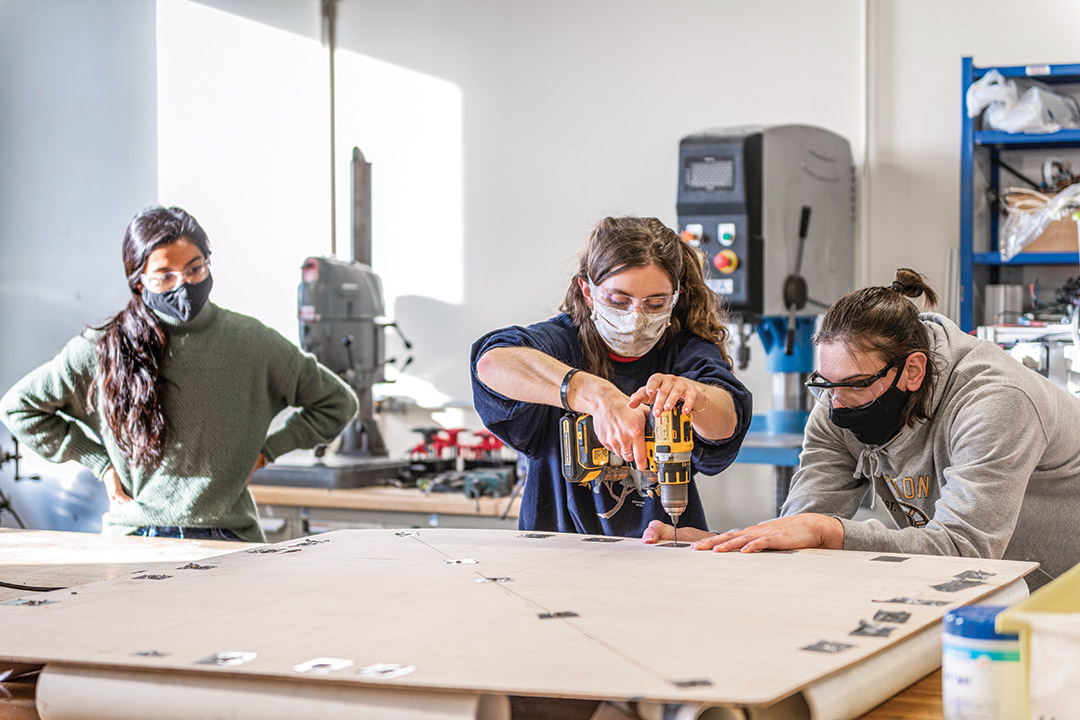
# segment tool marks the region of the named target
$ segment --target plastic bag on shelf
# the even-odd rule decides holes
[[[1003,195],[1008,211],[1000,246],[1000,252],[1003,262],[1011,259],[1042,234],[1052,222],[1063,219],[1071,219],[1071,215],[1080,209],[1080,182],[1069,186],[1054,196],[1049,196],[1034,190],[1019,188],[1008,188],[1004,190]]]
[[[968,117],[974,118],[985,109],[984,122],[986,127],[1012,133],[1052,133],[1063,129],[1080,127],[1080,106],[1075,98],[1057,93],[1045,85],[1029,80],[1023,81],[1025,89],[1021,93],[1021,86],[1016,80],[1004,78],[997,70],[990,70],[981,78],[970,85],[967,92],[966,105]]]

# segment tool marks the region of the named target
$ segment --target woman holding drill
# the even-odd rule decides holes
[[[519,521],[521,529],[640,537],[651,521],[668,518],[660,504],[657,483],[633,469],[619,480],[590,482],[589,486],[568,483],[561,475],[559,418],[565,413],[590,413],[597,438],[612,454],[639,467],[648,467],[644,434],[647,413],[673,409],[679,401],[692,416],[694,436],[692,464],[695,471],[714,476],[733,462],[751,420],[751,395],[733,375],[726,348],[727,332],[719,299],[705,284],[698,256],[678,235],[655,218],[605,218],[594,228],[567,289],[559,316],[525,327],[515,326],[494,331],[477,340],[472,349],[474,404],[488,429],[529,459]],[[703,526],[706,518],[695,485],[691,482],[684,522]]]

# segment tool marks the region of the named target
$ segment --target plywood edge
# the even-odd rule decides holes
[[[80,720],[87,717],[109,717],[118,720],[152,717],[162,720],[187,720],[192,717],[219,717],[223,706],[229,708],[228,716],[234,720],[291,720],[297,717],[317,717],[323,720],[351,720],[356,717],[378,717],[384,720],[510,720],[509,698],[464,691],[448,693],[423,689],[401,692],[389,687],[355,687],[336,684],[304,683],[284,691],[279,680],[253,677],[230,676],[209,676],[189,677],[161,671],[115,671],[103,666],[90,669],[56,662],[43,669],[37,690],[37,705],[43,720]]]

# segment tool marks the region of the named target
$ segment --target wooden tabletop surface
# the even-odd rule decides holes
[[[863,716],[860,720],[941,720],[943,713],[941,690],[942,684],[940,668],[921,680]]]
[[[491,497],[469,498],[459,492],[438,492],[426,493],[416,488],[399,488],[386,486],[340,489],[311,488],[252,484],[250,488],[257,503],[263,505],[432,513],[501,517],[510,505],[507,517],[517,517],[521,498],[517,498],[511,503],[508,497],[495,498]]]

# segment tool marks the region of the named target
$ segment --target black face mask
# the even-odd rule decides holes
[[[189,321],[197,315],[207,302],[213,283],[212,276],[208,276],[204,281],[196,284],[184,283],[170,290],[159,293],[151,292],[144,287],[141,294],[144,304],[150,309],[164,314],[184,322]]]
[[[896,386],[904,366],[901,366],[893,383],[881,396],[864,406],[857,408],[834,407],[829,410],[830,420],[837,426],[851,431],[859,441],[867,445],[881,445],[894,437],[902,429],[902,415],[912,391],[901,390]]]

